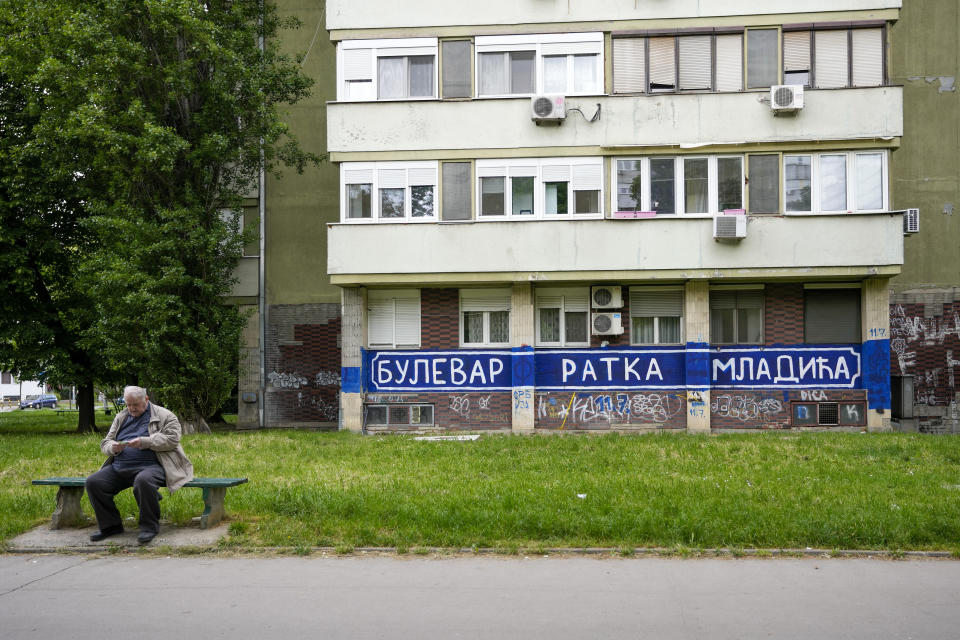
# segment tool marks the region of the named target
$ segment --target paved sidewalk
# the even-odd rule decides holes
[[[562,557],[368,557],[246,558],[55,555],[0,555],[0,639],[47,638],[91,639],[123,632],[138,638],[338,638],[361,639],[485,638],[564,639],[582,638],[719,639],[732,638],[955,639],[960,633],[960,562],[951,560],[803,559],[697,559]]]

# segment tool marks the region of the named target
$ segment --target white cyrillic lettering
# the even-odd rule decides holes
[[[777,356],[777,377],[774,379],[774,383],[785,382],[799,382],[799,378],[794,376],[794,366],[793,359],[788,355]],[[785,359],[789,366],[789,376],[785,376],[783,368],[781,365],[781,361]]]
[[[825,379],[824,374],[825,371],[827,375],[830,379],[833,379],[833,372],[829,365],[829,359],[825,357],[820,357],[816,359],[819,366],[819,376],[821,379]]]
[[[657,361],[655,358],[651,358],[650,362],[649,362],[646,374],[646,380],[649,381],[653,376],[657,376],[662,383],[663,377],[661,372]]]
[[[413,369],[413,378],[410,384],[415,385],[419,382],[419,376],[418,367],[422,362],[423,368],[423,380],[422,384],[429,384],[430,382],[429,360],[418,358],[414,360]]]
[[[458,386],[464,384],[467,378],[463,370],[464,361],[459,358],[451,358],[451,383]]]
[[[634,368],[639,362],[639,357],[629,360],[624,357],[625,375],[625,380],[629,380],[631,375],[638,381],[642,379],[638,371]]]
[[[389,369],[386,365],[388,365],[389,361],[380,359],[377,363],[377,385],[383,385],[392,381],[392,375]]]
[[[718,379],[718,374],[723,372],[729,370],[732,379],[736,379],[736,363],[735,358],[731,358],[725,363],[723,363],[717,359],[713,360],[713,366],[712,379],[715,383]]]
[[[576,363],[570,359],[564,358],[562,360],[563,382],[566,383],[569,377],[575,373],[576,369]]]
[[[445,358],[437,358],[432,361],[432,370],[433,382],[438,385],[447,383],[442,377],[443,373],[440,369],[440,365],[448,360]]]
[[[760,378],[764,375],[769,381],[771,378],[771,374],[769,369],[769,365],[765,359],[761,358],[758,362],[757,366],[756,381],[759,382]]]
[[[503,371],[504,367],[503,362],[497,358],[491,358],[489,366],[489,380],[492,385],[497,375]]]
[[[589,374],[592,378],[595,383],[597,380],[593,365],[590,360],[586,360],[584,364],[583,372],[582,377],[582,382],[586,382],[586,379]]]
[[[835,373],[835,378],[848,380],[850,377],[850,372],[845,357],[841,356],[838,360],[837,367]],[[842,377],[841,374],[841,369],[842,371]]]
[[[410,364],[409,360],[397,361],[398,378],[397,382],[402,383],[406,378],[407,372]]]
[[[802,379],[808,374],[816,375],[816,358],[811,358],[809,362],[805,363],[803,357],[799,357],[799,369],[800,367],[799,377]]]
[[[481,383],[486,385],[486,379],[484,370],[481,361],[477,360],[474,365],[471,372],[470,377],[470,384],[474,385],[475,378],[479,377]]]
[[[605,357],[600,359],[601,362],[605,362],[607,365],[607,381],[610,382],[613,380],[612,364],[618,359],[614,357]]]
[[[735,378],[738,381],[746,379],[750,381],[754,380],[753,369],[753,360],[748,357],[740,357],[740,375]],[[746,369],[746,365],[749,365],[749,376],[747,376]]]

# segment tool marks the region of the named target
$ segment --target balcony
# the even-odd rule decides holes
[[[441,158],[450,156],[450,150],[473,152],[474,157],[495,156],[504,149],[568,148],[562,153],[572,153],[571,148],[583,148],[594,154],[604,150],[652,147],[695,147],[707,145],[739,145],[753,143],[806,143],[812,148],[822,141],[868,140],[879,141],[895,139],[903,134],[903,100],[901,87],[883,87],[805,91],[805,107],[794,116],[774,117],[768,104],[760,100],[770,96],[765,92],[681,94],[660,94],[649,96],[605,96],[568,98],[568,115],[561,126],[538,126],[530,120],[530,98],[478,99],[467,101],[413,101],[328,104],[328,148],[335,160],[359,159],[350,154],[368,152],[425,152],[418,157]],[[601,109],[600,119],[592,124],[569,108],[578,107],[590,118],[599,104]]]
[[[370,283],[397,284],[467,281],[614,279],[683,279],[699,277],[743,279],[766,277],[855,277],[898,273],[903,262],[902,215],[897,213],[849,214],[834,215],[780,216],[750,216],[745,239],[737,241],[715,241],[710,217],[663,217],[650,219],[412,224],[328,225],[328,270],[333,284],[346,285]]]

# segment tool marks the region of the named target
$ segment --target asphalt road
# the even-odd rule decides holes
[[[124,634],[132,638],[279,638],[419,639],[428,638],[514,638],[559,640],[577,638],[723,639],[727,638],[952,639],[960,638],[960,562],[951,560],[896,561],[876,559],[698,559],[561,557],[373,557],[239,558],[52,555],[0,555],[0,638],[69,638],[81,640]]]

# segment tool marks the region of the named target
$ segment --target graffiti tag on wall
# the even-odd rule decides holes
[[[540,394],[537,399],[537,420],[556,419],[561,420],[561,428],[574,427],[600,422],[623,424],[638,423],[664,423],[683,412],[683,401],[679,394],[654,392],[647,393],[585,394],[574,392],[569,398]]]

